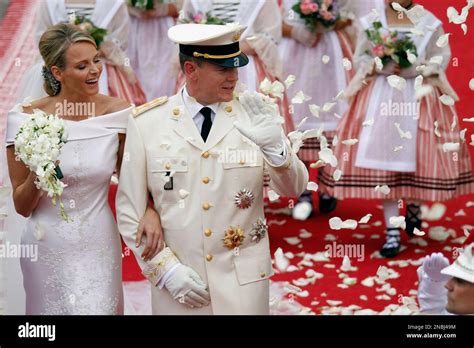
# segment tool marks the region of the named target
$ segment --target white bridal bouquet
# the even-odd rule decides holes
[[[63,189],[66,185],[60,181],[62,174],[56,163],[62,147],[67,141],[68,136],[64,121],[56,115],[49,115],[39,109],[35,109],[30,117],[23,124],[16,135],[15,140],[15,150],[16,158],[20,160],[32,171],[36,173],[37,177],[35,181],[36,187],[47,192],[48,197],[52,197],[52,202],[55,206],[59,200],[61,217],[68,222],[69,218],[64,209],[64,205],[60,199]]]

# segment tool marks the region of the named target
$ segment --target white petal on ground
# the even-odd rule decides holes
[[[379,280],[383,282],[387,279],[389,278],[389,272],[387,267],[383,266],[379,266],[378,271],[377,269],[376,275]]]
[[[434,203],[431,207],[431,208],[425,205],[421,205],[421,216],[422,220],[429,221],[437,221],[441,219],[444,215],[445,214],[447,209],[446,205],[443,204],[438,202],[439,203]]]
[[[308,182],[307,186],[307,190],[316,192],[318,189],[318,184],[314,182],[310,181],[311,182]]]
[[[300,129],[306,122],[308,118],[309,117],[304,117],[298,124],[296,127],[296,129]]]
[[[302,242],[301,241],[298,237],[287,237],[283,238],[288,244],[293,245],[297,245]]]
[[[428,232],[428,236],[432,239],[436,241],[443,242],[447,240],[450,236],[450,230],[448,230],[443,226],[435,226],[431,228],[430,228]]]
[[[374,277],[369,277],[365,279],[360,283],[363,285],[367,287],[373,287],[374,285]]]
[[[351,270],[351,263],[350,258],[346,255],[344,255],[344,256],[341,267],[340,268],[342,271],[347,272]]]
[[[474,78],[470,80],[469,87],[471,90],[474,90]]]
[[[314,169],[320,168],[325,166],[327,164],[324,161],[320,160],[319,160],[315,162],[310,164],[310,167]]]
[[[372,214],[368,213],[370,214],[367,214],[359,220],[359,223],[364,223],[362,224],[368,223],[370,219],[372,216]]]
[[[466,35],[468,30],[468,28],[466,24],[464,23],[460,25],[462,26],[461,27],[463,31],[464,35]]]
[[[420,236],[424,236],[425,234],[425,232],[421,231],[417,228],[415,226],[413,233],[415,234],[413,235]]]
[[[305,239],[310,238],[312,235],[312,233],[304,229],[301,229],[299,235],[300,238]]]
[[[332,234],[326,234],[324,240],[327,241],[335,241],[337,240],[337,236],[336,236]]]
[[[279,199],[280,195],[278,195],[275,191],[271,190],[268,191],[269,200],[272,202],[273,202]]]

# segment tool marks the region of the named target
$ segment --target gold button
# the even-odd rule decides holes
[[[233,111],[231,110],[233,110],[231,106],[230,105],[225,107],[225,111],[229,113]]]
[[[206,151],[202,154],[202,157],[207,159],[209,157],[209,153],[210,152]]]
[[[245,164],[245,160],[241,159],[239,163],[242,165]]]
[[[204,177],[202,180],[202,181],[204,184],[208,184],[210,180],[209,177]]]
[[[210,237],[212,234],[212,230],[210,229],[205,229],[204,233],[206,237]]]
[[[265,272],[261,272],[260,275],[261,278],[263,278],[267,275],[266,274]]]
[[[204,203],[202,206],[202,207],[204,210],[208,210],[210,207],[209,203]]]
[[[213,258],[213,256],[209,254],[206,256],[206,260],[209,262],[211,262]]]
[[[181,113],[180,112],[179,108],[175,108],[173,111],[173,115],[177,116]]]
[[[166,163],[165,168],[167,169],[171,169],[171,164],[170,163]]]

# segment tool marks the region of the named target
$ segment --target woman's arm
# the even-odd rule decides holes
[[[17,213],[25,217],[29,217],[36,208],[43,193],[43,191],[37,189],[35,184],[36,174],[31,171],[20,161],[16,160],[14,145],[7,147],[7,157],[9,174],[12,185],[14,206]]]

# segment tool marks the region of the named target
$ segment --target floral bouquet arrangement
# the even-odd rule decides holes
[[[152,10],[154,7],[154,0],[129,0],[129,2],[128,2],[131,7],[137,8],[137,9],[146,11],[147,10]]]
[[[193,19],[185,21],[188,23],[204,24],[225,25],[225,22],[219,18],[215,16],[211,16],[210,12],[205,13],[199,12],[197,14],[188,16]]]
[[[64,209],[64,205],[60,199],[63,189],[66,185],[59,180],[63,177],[60,168],[56,164],[62,146],[66,143],[68,135],[65,127],[64,120],[55,115],[49,115],[40,110],[35,109],[30,117],[23,124],[16,135],[15,140],[15,153],[17,160],[21,160],[37,176],[35,182],[37,188],[47,192],[48,197],[52,197],[52,202],[55,207],[59,200],[61,218],[69,222],[69,218]]]
[[[380,59],[385,67],[390,61],[394,61],[402,68],[410,68],[416,60],[417,52],[416,46],[412,40],[408,35],[394,31],[390,31],[383,27],[381,22],[374,22],[372,27],[366,30],[367,37],[373,46],[371,52],[367,51],[366,53],[374,56],[380,58]]]
[[[74,15],[71,17],[70,24],[78,26],[80,30],[87,32],[92,36],[96,43],[97,47],[103,42],[107,34],[107,30],[103,28],[98,27],[90,20],[83,16],[78,16]]]
[[[320,23],[327,28],[334,26],[339,17],[336,0],[303,0],[298,2],[291,8],[294,12],[299,14],[301,18],[305,21],[306,26],[312,31],[314,31],[318,23]]]

